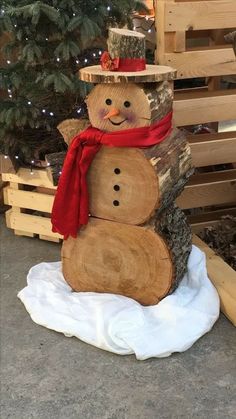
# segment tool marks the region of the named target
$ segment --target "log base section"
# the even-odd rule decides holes
[[[94,292],[118,294],[132,298],[143,305],[155,305],[170,292],[174,290],[180,279],[175,266],[181,259],[182,271],[186,271],[187,259],[190,249],[185,247],[185,256],[179,251],[178,258],[169,248],[169,238],[165,239],[163,232],[163,224],[161,234],[158,233],[156,224],[155,229],[151,226],[134,226],[108,221],[96,219],[91,217],[88,225],[81,231],[76,239],[70,237],[63,243],[62,252],[62,261],[64,278],[73,289],[78,292]],[[178,234],[186,242],[186,235],[190,236],[185,227]],[[183,260],[185,260],[185,266],[183,266]],[[178,240],[178,245],[182,245]]]

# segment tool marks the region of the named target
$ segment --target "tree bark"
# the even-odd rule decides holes
[[[145,35],[138,32],[132,31],[127,29],[111,28],[109,30],[108,45],[108,49],[110,54],[112,58],[140,58],[145,59]]]

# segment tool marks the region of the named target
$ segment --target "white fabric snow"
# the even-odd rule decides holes
[[[135,301],[127,297],[110,294],[88,293],[74,293],[64,279],[61,270],[61,262],[47,263],[41,263],[33,267],[29,272],[27,279],[28,284],[18,295],[34,322],[53,330],[64,333],[68,337],[74,336],[88,343],[108,351],[123,355],[135,353],[137,360],[144,360],[151,357],[168,357],[171,353],[184,351],[192,346],[194,342],[211,329],[219,315],[219,298],[217,292],[208,278],[206,268],[205,256],[197,247],[193,246],[188,265],[188,271],[181,282],[178,288],[172,295],[168,296],[155,306],[144,307]]]

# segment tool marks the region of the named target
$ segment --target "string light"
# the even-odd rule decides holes
[[[56,60],[58,61],[56,62],[60,62],[60,58],[58,56]]]
[[[88,61],[87,57],[86,59],[85,57],[84,62],[87,63]]]
[[[46,113],[46,110],[44,109],[42,109],[42,113]]]
[[[31,163],[34,164],[36,162],[33,160],[31,160]]]
[[[107,6],[107,10],[110,11],[111,9],[111,7],[109,6]]]
[[[27,102],[29,106],[30,105],[33,103],[30,101]]]
[[[50,116],[54,116],[54,113],[52,112],[49,113]]]
[[[9,60],[7,60],[7,64],[11,64],[11,61]]]
[[[80,113],[82,109],[80,107],[77,111],[78,115]]]
[[[19,156],[17,155],[15,155],[15,159],[19,159]]]
[[[102,53],[101,49],[99,52],[99,55],[103,54]]]
[[[97,54],[93,53],[93,56],[96,57],[96,55]]]
[[[73,16],[76,16],[75,12],[74,14],[73,12]]]
[[[79,64],[79,60],[76,60],[76,64]]]
[[[6,155],[4,155],[4,159],[8,159],[8,156]]]

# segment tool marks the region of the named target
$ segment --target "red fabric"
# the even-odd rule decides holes
[[[112,59],[108,51],[104,51],[101,57],[100,61],[102,69],[102,70],[109,71],[114,71],[118,69],[119,65],[119,58]]]
[[[70,235],[76,238],[78,231],[82,225],[88,224],[89,210],[89,202],[88,191],[86,181],[86,175],[92,161],[102,145],[117,147],[135,147],[144,148],[162,142],[171,131],[172,111],[159,122],[148,127],[144,127],[106,133],[95,128],[91,127],[82,132],[73,139],[66,156],[63,167],[56,194],[52,211],[52,231],[64,235],[65,240]]]
[[[137,59],[125,58],[120,58],[119,61],[119,65],[117,71],[127,72],[131,72],[142,71],[146,69],[146,60],[144,59],[139,58]]]
[[[146,69],[146,60],[141,58],[116,58],[112,59],[109,53],[110,52],[104,51],[101,57],[100,61],[102,69],[106,71],[114,71],[129,72],[133,72],[142,71]]]

